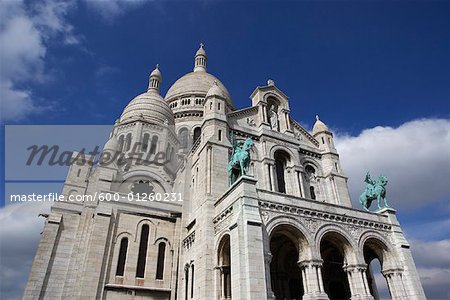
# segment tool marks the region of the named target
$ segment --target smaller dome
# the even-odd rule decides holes
[[[119,144],[117,140],[113,135],[105,144],[103,150],[107,150],[115,152],[116,150],[117,152],[119,148]]]
[[[163,124],[174,125],[174,117],[172,112],[169,106],[158,93],[151,90],[141,94],[136,97],[131,101],[128,104],[125,108],[120,118],[120,122],[139,120],[145,120],[157,124]]]
[[[318,115],[316,115],[316,121],[313,127],[313,135],[315,135],[322,132],[329,132],[327,125],[320,120]]]
[[[214,83],[208,91],[206,95],[206,98],[210,97],[217,96],[221,98],[226,98],[224,91],[218,86],[218,82],[216,81],[214,81]]]

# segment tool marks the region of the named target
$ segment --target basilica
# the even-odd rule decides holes
[[[160,93],[162,75],[158,66],[150,73],[148,89],[130,101],[111,129],[110,136],[105,138],[103,152],[119,153],[120,160],[100,159],[94,164],[84,163],[75,152],[62,192],[67,199],[74,196],[92,196],[83,201],[56,201],[46,219],[23,298],[28,299],[161,299],[199,300],[252,299],[256,300],[321,299],[379,299],[375,276],[384,277],[392,299],[426,299],[411,253],[409,244],[405,238],[394,209],[386,208],[373,212],[352,206],[345,176],[331,131],[318,116],[311,131],[303,127],[291,114],[289,97],[271,80],[251,91],[248,108],[236,109],[231,96],[219,79],[207,71],[207,53],[202,44],[194,56],[194,68],[171,85],[164,98]],[[244,166],[235,168],[230,162],[238,150],[247,154]],[[382,274],[376,274],[371,267],[372,260],[379,260]]]

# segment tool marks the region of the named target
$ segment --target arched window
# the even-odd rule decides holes
[[[132,138],[131,133],[129,133],[126,135],[125,146],[125,151],[129,151],[131,147],[131,140]]]
[[[226,234],[222,239],[219,245],[218,262],[218,268],[220,272],[221,299],[231,299],[231,267],[230,236]]]
[[[194,144],[200,136],[201,134],[201,129],[200,127],[196,127],[194,130],[193,141]]]
[[[142,147],[142,151],[145,152],[148,150],[149,142],[150,135],[147,133],[145,133],[143,137]]]
[[[162,280],[163,278],[164,272],[165,254],[166,245],[163,241],[159,244],[158,251],[157,267],[156,274],[156,279]]]
[[[116,271],[116,276],[123,276],[124,274],[125,267],[126,261],[127,252],[128,244],[128,238],[125,237],[121,239],[121,241],[119,251],[118,261]]]
[[[186,128],[181,128],[178,135],[180,143],[180,148],[183,149],[187,148],[188,146],[188,129]]]
[[[145,223],[142,227],[141,231],[139,249],[138,255],[138,259],[136,273],[136,277],[140,278],[144,278],[145,276],[145,270],[147,254],[148,241],[149,233],[149,226]]]
[[[281,193],[286,193],[285,175],[285,171],[289,158],[288,154],[283,151],[276,151],[274,155],[275,163],[275,167],[277,183],[277,191]]]
[[[310,196],[311,199],[315,200],[317,197],[316,198],[316,193],[314,185],[316,180],[315,177],[316,170],[309,164],[305,166],[306,178],[306,180],[309,186]]]
[[[123,146],[124,148],[124,137],[122,134],[119,138],[119,151],[123,151],[124,150]]]
[[[152,138],[150,150],[151,155],[152,154],[156,153],[156,151],[158,140],[158,136],[156,135],[155,134]]]

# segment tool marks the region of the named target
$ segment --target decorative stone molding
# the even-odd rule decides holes
[[[321,159],[322,155],[318,153],[311,151],[308,150],[303,148],[299,148],[299,152],[304,155],[316,158]]]
[[[318,147],[319,146],[319,142],[313,137],[300,125],[294,120],[290,117],[290,123],[294,128],[298,130],[309,140],[315,145]]]
[[[322,224],[322,222],[316,219],[312,218],[303,218],[302,221],[304,222],[302,222],[308,230],[312,233],[316,232],[317,228]]]
[[[220,231],[228,226],[230,222],[230,218],[233,212],[233,206],[230,206],[227,208],[214,218],[213,221],[215,234],[219,233]]]
[[[245,116],[249,116],[253,114],[258,112],[258,107],[256,106],[236,111],[230,112],[228,115],[227,113],[227,117],[231,119],[234,118]]]
[[[358,226],[352,225],[347,225],[347,229],[350,234],[355,240],[359,240],[359,236],[360,237],[362,232],[362,228]]]
[[[347,224],[350,226],[362,228],[369,228],[387,231],[391,230],[391,225],[387,224],[363,219],[355,217],[348,217],[348,216],[325,212],[318,211],[306,208],[265,201],[259,201],[259,207],[263,210],[278,212],[283,213],[288,213],[311,219],[316,219],[322,220],[326,222],[332,222],[336,223]]]

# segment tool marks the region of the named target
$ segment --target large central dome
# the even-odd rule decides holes
[[[205,97],[208,91],[214,84],[216,82],[219,87],[223,92],[223,94],[226,100],[231,109],[233,106],[230,94],[224,85],[213,75],[206,72],[206,53],[202,45],[195,55],[195,65],[194,70],[178,79],[169,89],[165,97],[165,99],[169,104],[176,100],[191,96],[203,98]]]
[[[181,96],[190,94],[195,95],[200,95],[205,96],[208,91],[213,85],[216,80],[218,85],[223,92],[225,97],[229,100],[231,105],[231,98],[228,91],[224,85],[214,76],[204,71],[199,71],[197,72],[191,72],[185,75],[180,78],[171,86],[166,95],[165,99],[168,101]]]

